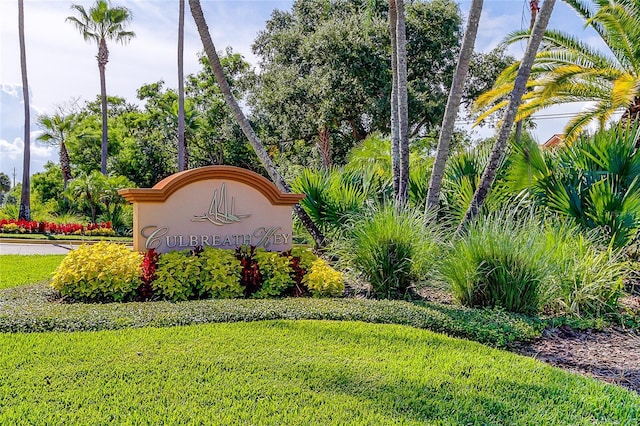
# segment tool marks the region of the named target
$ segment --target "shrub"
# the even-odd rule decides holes
[[[553,268],[549,264],[549,255],[546,250],[546,241],[539,222],[534,217],[514,219],[512,211],[480,218],[469,226],[465,235],[455,241],[446,257],[439,265],[440,273],[451,286],[454,296],[463,305],[473,307],[501,307],[511,312],[530,314],[538,312],[541,305],[543,283],[551,274]]]
[[[357,218],[353,220],[344,240],[337,243],[336,252],[352,268],[369,281],[375,296],[386,298],[403,298],[409,296],[408,291],[415,281],[424,275],[439,246],[436,242],[434,228],[430,229],[425,225],[425,219],[418,210],[406,209],[399,213],[394,206],[390,205],[369,211],[363,218]]]
[[[290,267],[290,257],[276,252],[269,252],[260,248],[255,250],[255,256],[262,278],[262,286],[254,295],[254,297],[263,298],[282,295],[284,291],[291,287],[295,284],[293,277],[291,276],[292,270]]]
[[[188,251],[172,251],[174,252],[165,253],[160,256],[156,273],[156,277],[152,285],[155,293],[162,298],[172,301],[178,301],[187,300],[195,296],[196,290],[199,286],[201,280],[202,264],[202,259]]]
[[[201,298],[231,298],[238,297],[243,295],[244,289],[240,284],[240,274],[242,270],[241,262],[236,257],[234,251],[216,248],[208,247],[200,254],[202,262],[201,282],[198,288],[198,296]]]
[[[75,250],[70,252],[55,271],[51,285],[63,295],[79,300],[98,301],[121,301],[132,300],[140,283],[140,267],[142,255],[120,244],[101,242],[94,245],[82,245]]]
[[[586,237],[578,232],[576,228],[565,226],[549,226],[546,231],[548,250],[552,255],[551,263],[554,268],[554,275],[549,284],[550,299],[548,308],[562,312],[580,316],[599,316],[604,313],[614,311],[617,306],[617,302],[622,292],[624,276],[629,272],[628,264],[622,260],[623,256],[621,252],[610,249],[603,249],[598,246],[594,239]]]
[[[340,296],[344,290],[344,274],[332,268],[325,260],[318,258],[313,262],[309,271],[304,277],[302,281],[307,287],[313,296]]]

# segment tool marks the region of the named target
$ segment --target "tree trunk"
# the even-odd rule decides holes
[[[397,200],[400,206],[406,205],[408,198],[409,168],[408,110],[407,77],[406,29],[405,26],[405,13],[403,0],[396,0],[397,14],[396,26],[397,64],[397,76],[398,82],[397,89],[399,141],[400,165],[400,176],[398,196]]]
[[[265,169],[277,187],[283,192],[290,192],[289,186],[280,175],[264,147],[262,143],[253,130],[249,122],[240,108],[232,93],[229,85],[227,81],[214,44],[211,38],[209,31],[199,0],[189,0],[190,9],[199,32],[203,45],[204,49],[217,82],[223,94],[226,104],[231,110],[236,120],[249,141]],[[304,226],[311,235],[318,247],[323,248],[326,240],[323,235],[303,208],[299,204],[295,204],[294,210]]]
[[[184,11],[185,7],[184,0],[179,0],[178,45],[178,170],[181,171],[188,169],[188,163],[186,153],[185,124],[184,95]]]
[[[543,37],[554,7],[555,0],[545,0],[533,28],[526,50],[522,59],[506,111],[503,118],[499,133],[492,149],[489,160],[481,178],[480,182],[469,207],[456,232],[461,233],[469,222],[475,218],[483,204],[494,181],[498,166],[502,160],[509,135],[514,122],[517,111],[526,88],[526,84],[539,46]]]
[[[66,145],[62,140],[60,143],[60,162],[62,174],[63,182],[63,189],[66,189],[69,181],[72,179],[69,155],[67,150]]]
[[[328,127],[324,127],[319,131],[318,138],[318,144],[320,155],[323,165],[323,167],[327,169],[331,167],[332,163],[331,152],[330,133]]]
[[[391,142],[392,170],[393,197],[398,198],[400,182],[400,162],[399,139],[398,114],[398,105],[397,100],[398,94],[397,85],[398,81],[397,76],[397,40],[396,33],[397,11],[395,0],[389,0],[389,19],[391,46],[391,56],[392,84],[390,100],[390,105],[391,113],[390,120]]]
[[[19,37],[20,59],[21,68],[24,110],[24,141],[22,186],[21,197],[19,212],[19,219],[30,220],[30,109],[29,90],[27,72],[24,18],[24,4],[23,0],[18,0]]]
[[[463,39],[456,69],[453,79],[443,119],[430,181],[429,186],[425,210],[433,209],[437,208],[441,189],[443,176],[446,163],[450,149],[450,144],[459,107],[469,66],[473,51],[477,33],[480,18],[483,6],[483,0],[472,0],[467,25]]]
[[[106,81],[105,73],[106,65],[108,62],[108,51],[105,39],[101,39],[99,46],[99,51],[97,56],[99,69],[101,94],[102,130],[101,159],[101,171],[103,175],[107,175],[108,138],[107,127],[108,116],[107,111],[107,104]]]

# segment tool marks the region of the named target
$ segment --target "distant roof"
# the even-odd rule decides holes
[[[564,140],[564,134],[555,134],[540,146],[544,149],[547,149],[554,148],[562,144]]]

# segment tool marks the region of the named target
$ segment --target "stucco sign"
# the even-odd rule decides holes
[[[134,250],[145,251],[152,248],[160,253],[200,246],[210,246],[220,248],[236,248],[243,245],[252,245],[274,251],[290,250],[292,243],[292,207],[305,196],[280,192],[275,185],[262,176],[248,170],[229,166],[208,166],[182,172],[169,176],[151,188],[122,189],[118,193],[133,204],[133,240]]]

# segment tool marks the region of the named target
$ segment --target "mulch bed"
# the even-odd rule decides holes
[[[616,384],[640,393],[640,333],[636,330],[617,328],[610,328],[602,331],[586,330],[574,330],[566,326],[545,330],[542,337],[532,342],[515,344],[511,350],[523,355],[530,356],[555,366],[577,373],[590,376],[607,382]]]
[[[546,329],[541,337],[531,342],[517,342],[511,346],[510,350],[519,354],[532,357],[552,365],[572,372],[589,376],[609,383],[613,383],[634,391],[640,393],[640,330],[626,329],[618,327],[601,330],[575,330],[567,326]],[[452,295],[447,291],[430,288],[428,294],[422,295],[426,299],[437,303],[448,304],[454,303]],[[629,312],[634,312],[640,316],[640,294],[633,294],[620,300],[621,305]]]

